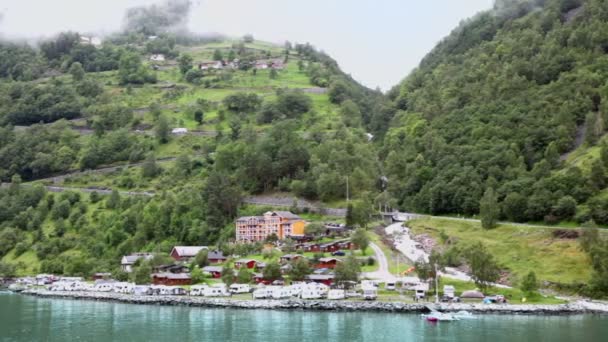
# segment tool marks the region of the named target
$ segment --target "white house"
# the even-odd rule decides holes
[[[187,134],[188,132],[189,131],[185,128],[175,128],[173,129],[172,130],[172,134],[178,134],[176,135]]]
[[[132,273],[132,267],[135,263],[137,261],[140,259],[148,260],[152,259],[154,255],[150,253],[134,253],[134,254],[123,256],[121,260],[121,267],[122,271],[130,273],[131,271]]]
[[[151,61],[160,62],[165,61],[166,59],[164,54],[152,54],[150,58]]]

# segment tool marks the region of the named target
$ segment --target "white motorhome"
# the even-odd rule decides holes
[[[454,286],[450,285],[444,285],[443,291],[444,295],[444,297],[446,297],[450,299],[453,299],[455,296],[455,290]]]
[[[114,283],[99,283],[94,286],[93,290],[97,292],[110,292],[114,290]]]
[[[168,286],[167,289],[168,295],[186,295],[187,293],[187,292],[184,288],[177,286]]]
[[[426,297],[426,293],[429,289],[429,288],[428,284],[420,284],[414,288],[415,293],[414,298],[416,300],[420,300],[425,298]]]
[[[135,286],[135,284],[133,283],[121,282],[119,283],[115,283],[114,286],[114,292],[119,293],[125,294],[129,294],[132,293]]]
[[[275,299],[286,299],[291,297],[291,292],[289,288],[285,287],[275,287],[272,291],[272,298]]]
[[[363,287],[363,299],[366,300],[376,300],[377,298],[377,287],[373,286],[365,286],[367,287]]]
[[[272,296],[272,288],[267,286],[268,287],[261,287],[255,290],[252,294],[253,298],[256,299],[264,299],[271,298]]]
[[[333,290],[329,290],[327,295],[327,299],[332,300],[341,300],[346,298],[345,290],[335,289],[331,289]]]
[[[233,294],[251,293],[251,286],[248,284],[232,284],[231,286],[230,284],[229,291]]]
[[[148,286],[134,286],[132,293],[137,296],[150,295],[152,294],[151,288]]]
[[[321,299],[323,296],[323,291],[320,287],[314,286],[306,286],[302,288],[301,294],[301,298],[304,299]]]
[[[287,287],[292,297],[300,297],[302,292],[303,286],[302,284],[295,284]]]
[[[209,287],[206,285],[195,285],[191,287],[190,294],[192,296],[203,296],[204,290]]]
[[[231,294],[226,288],[223,284],[222,286],[218,286],[208,287],[203,290],[203,295],[206,297],[226,297],[231,295]]]
[[[396,288],[396,283],[394,282],[387,282],[385,285],[385,290],[392,291],[394,291]]]

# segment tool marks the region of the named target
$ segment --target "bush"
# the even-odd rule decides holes
[[[376,260],[374,260],[376,259],[372,257],[368,257],[367,260],[367,264],[368,266],[372,266],[375,265]]]

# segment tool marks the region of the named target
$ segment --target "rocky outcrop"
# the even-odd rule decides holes
[[[59,292],[43,290],[27,290],[21,294],[43,297],[71,299],[108,301],[137,304],[170,305],[201,307],[214,307],[252,309],[305,310],[334,311],[363,311],[417,313],[429,312],[429,308],[447,312],[455,312],[464,310],[476,313],[529,314],[551,314],[608,313],[608,306],[601,304],[587,305],[581,302],[571,304],[549,305],[506,305],[455,303],[445,304],[438,304],[387,302],[376,301],[370,302],[345,300],[341,301],[292,299],[286,300],[242,300],[227,298],[210,298],[183,296],[138,296],[125,294],[90,292]]]

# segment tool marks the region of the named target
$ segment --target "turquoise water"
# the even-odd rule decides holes
[[[581,315],[577,316],[522,316],[490,315],[480,316],[475,320],[430,324],[415,314],[318,312],[220,309],[136,305],[72,300],[44,299],[4,293],[0,295],[0,341],[219,341],[453,341],[608,341],[608,316]]]

